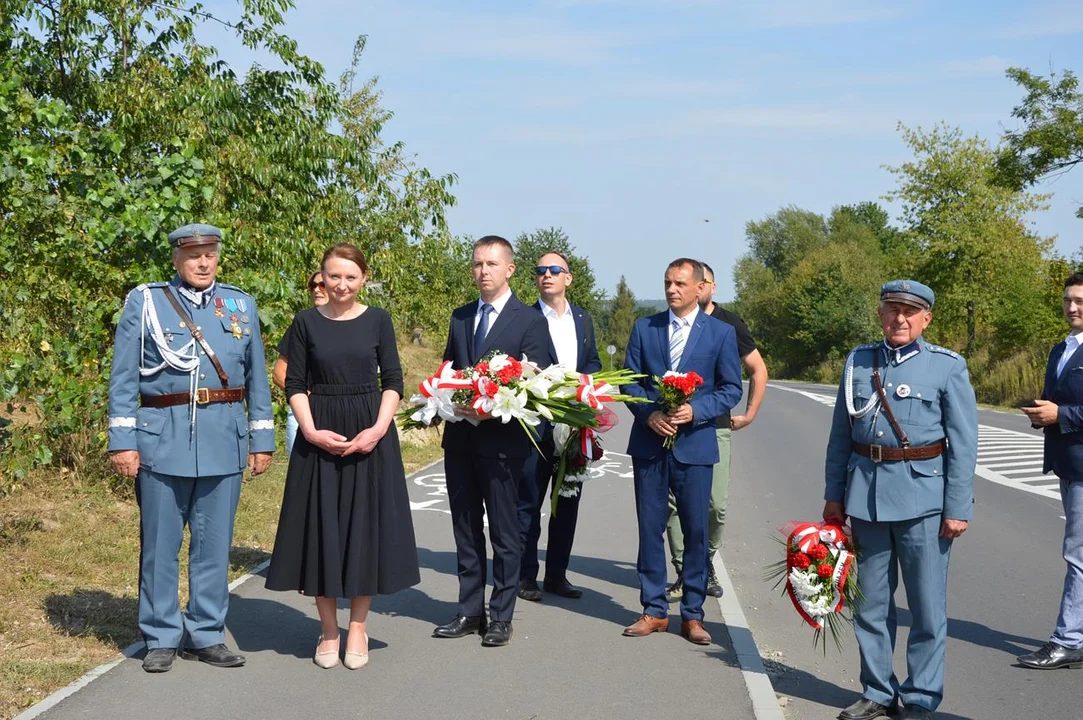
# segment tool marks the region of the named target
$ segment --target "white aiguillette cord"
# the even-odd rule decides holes
[[[847,359],[844,372],[844,392],[847,411],[852,418],[861,418],[870,412],[876,405],[878,401],[878,397],[874,394],[868,401],[864,407],[860,409],[855,409],[853,395],[853,386],[852,381],[854,370],[853,364],[856,351],[850,353]],[[880,347],[876,346],[873,352],[880,352]]]
[[[195,349],[196,341],[194,337],[177,351],[170,348],[162,330],[154,304],[150,287],[143,287],[144,303],[142,313],[140,357],[140,374],[145,377],[152,376],[168,366],[179,371],[188,373],[190,378],[190,424],[193,432],[196,420],[196,395],[200,362]],[[163,363],[151,368],[143,367],[146,330],[149,328],[152,339],[163,359]]]

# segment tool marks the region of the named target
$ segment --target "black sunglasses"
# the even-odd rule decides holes
[[[322,281],[309,281],[308,286],[310,291],[314,291],[317,288],[323,289],[326,287],[325,282],[321,280]]]
[[[547,271],[556,276],[569,271],[561,266],[552,265],[550,266],[536,266],[535,271],[537,276],[544,276]]]

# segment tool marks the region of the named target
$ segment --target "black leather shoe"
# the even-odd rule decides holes
[[[565,578],[558,580],[545,580],[543,584],[543,589],[547,592],[564,598],[575,599],[581,598],[583,594],[582,590],[569,583]]]
[[[837,716],[839,720],[872,720],[875,718],[888,716],[894,712],[895,708],[894,702],[890,705],[883,705],[862,697],[857,701],[845,709]]]
[[[508,645],[512,634],[512,627],[510,622],[498,621],[492,621],[482,639],[482,646],[491,647],[495,647]]]
[[[683,595],[683,580],[678,576],[677,580],[666,589],[666,601],[671,604],[680,601]]]
[[[933,717],[932,711],[926,709],[916,705],[908,705],[904,706],[898,717],[901,720],[927,720]]]
[[[1065,667],[1076,669],[1083,668],[1083,649],[1070,649],[1049,640],[1036,652],[1017,657],[1017,662],[1026,667],[1036,669],[1055,669]]]
[[[143,660],[142,667],[147,673],[161,673],[169,671],[172,667],[176,653],[176,648],[155,648],[149,650]]]
[[[723,595],[723,591],[713,565],[713,562],[708,564],[708,578],[707,582],[706,595],[715,598],[719,598]]]
[[[225,644],[219,644],[198,649],[186,648],[180,651],[180,656],[187,660],[196,660],[217,667],[236,667],[243,666],[246,660],[244,656],[233,652]]]
[[[475,633],[484,635],[487,625],[485,617],[466,617],[458,615],[454,620],[446,624],[436,627],[433,632],[433,637],[455,639],[467,636]]]
[[[542,601],[542,593],[535,580],[522,580],[519,585],[518,595],[521,599],[534,602]]]

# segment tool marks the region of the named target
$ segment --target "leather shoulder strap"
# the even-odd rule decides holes
[[[910,446],[910,442],[907,435],[902,429],[895,417],[887,400],[882,383],[879,370],[879,358],[880,352],[878,347],[874,352],[873,357],[873,379],[874,387],[878,394],[881,406],[890,425],[896,434],[900,441],[901,447],[906,448]]]
[[[213,350],[207,342],[202,332],[181,305],[169,288],[165,287],[163,291],[173,308],[190,329],[194,338],[204,351],[212,363],[223,387],[229,388],[229,378]]]

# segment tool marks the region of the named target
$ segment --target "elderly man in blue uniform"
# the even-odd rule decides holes
[[[222,231],[208,224],[185,225],[169,235],[177,275],[171,282],[139,284],[127,297],[117,329],[109,395],[109,452],[117,473],[136,480],[136,493],[141,515],[141,542],[138,622],[148,650],[142,665],[147,672],[168,672],[176,654],[219,667],[241,666],[246,660],[226,647],[224,627],[228,604],[228,571],[234,519],[245,466],[256,476],[268,468],[275,445],[269,385],[255,300],[237,288],[216,281]],[[185,524],[190,530],[188,606],[182,614],[178,601],[179,555]]]
[[[1083,668],[1083,481],[1083,402],[1083,353],[1080,349],[1083,339],[1083,273],[1076,272],[1067,277],[1063,294],[1063,314],[1069,325],[1069,333],[1065,340],[1054,346],[1049,356],[1043,391],[1040,399],[1022,408],[1034,427],[1044,429],[1044,454],[1043,473],[1054,472],[1060,482],[1060,491],[1066,520],[1062,553],[1067,566],[1059,612],[1053,632],[1048,642],[1036,651],[1016,658],[1025,667],[1036,669]]]
[[[900,280],[883,284],[879,309],[884,342],[857,347],[848,357],[836,402],[826,457],[825,520],[841,523],[849,517],[858,551],[858,581],[865,600],[857,609],[855,627],[860,653],[863,697],[840,713],[839,720],[868,720],[893,713],[901,700],[903,718],[928,718],[943,698],[946,637],[946,587],[949,556],[953,540],[964,533],[972,514],[977,445],[977,407],[964,359],[952,351],[928,343],[920,336],[931,321],[934,292],[916,281]],[[893,669],[896,623],[895,595],[900,568],[912,621],[907,644],[907,678],[900,686]]]

